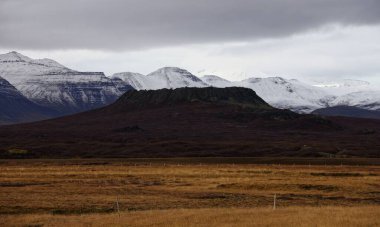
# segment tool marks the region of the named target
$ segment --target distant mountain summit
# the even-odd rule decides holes
[[[63,115],[79,112],[104,106],[113,102],[125,92],[133,88],[128,84],[122,83],[122,81],[112,80],[100,72],[79,72],[68,68],[50,59],[32,59],[16,52],[11,52],[7,54],[0,55],[0,75],[6,79],[13,85],[26,97],[39,105],[54,109],[58,111]]]
[[[12,84],[16,86],[26,80],[30,79],[31,76],[48,74],[55,73],[62,73],[75,72],[75,71],[65,67],[51,59],[32,59],[17,52],[13,51],[6,54],[0,54],[0,76],[6,79]]]
[[[34,103],[29,100],[25,97],[12,85],[7,81],[4,78],[0,77],[0,124],[9,124],[26,122],[40,120],[49,118],[58,114],[55,111],[45,108]]]
[[[297,80],[288,80],[281,77],[269,77],[267,78],[250,78],[236,83],[240,86],[250,88],[254,90],[260,96],[266,101],[272,105],[277,108],[284,109],[289,109],[296,112],[301,113],[309,113],[314,110],[320,108],[325,107],[327,103],[336,97],[332,96],[320,89],[303,83]]]
[[[204,75],[206,76],[202,76],[200,79],[211,86],[216,87],[220,87],[220,88],[236,86],[233,82],[227,80],[215,75]]]
[[[174,67],[164,67],[153,72],[145,76],[141,74],[128,72],[124,73],[118,73],[113,75],[112,78],[117,78],[121,79],[126,82],[130,85],[137,90],[154,90],[166,88],[171,89],[179,88],[184,87],[205,87],[210,86],[203,81],[186,70]]]
[[[349,106],[353,106],[359,108],[370,110],[380,111],[380,90],[378,91],[360,91],[354,92],[340,96],[331,102],[331,106],[343,106],[341,105]]]

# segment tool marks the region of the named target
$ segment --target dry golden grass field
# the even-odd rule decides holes
[[[380,226],[380,165],[327,165],[257,164],[205,163],[200,159],[189,162],[178,160],[141,161],[93,160],[0,160],[0,226],[193,226],[311,226]],[[276,210],[273,210],[274,195],[276,195]]]

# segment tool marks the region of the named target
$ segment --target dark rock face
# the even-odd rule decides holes
[[[50,118],[57,115],[57,112],[47,108],[38,105],[32,102],[25,97],[13,86],[9,82],[4,79],[0,77],[0,124],[9,124],[26,122],[40,120]]]
[[[124,106],[132,107],[130,106],[143,107],[151,107],[167,105],[172,105],[184,103],[199,102],[240,105],[248,107],[266,109],[273,109],[251,89],[237,87],[221,88],[208,87],[206,88],[188,88],[168,89],[154,90],[132,91],[126,93],[113,105],[121,107]]]

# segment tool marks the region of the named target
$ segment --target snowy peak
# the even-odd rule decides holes
[[[146,76],[143,75],[138,73],[128,72],[124,72],[122,73],[118,73],[114,74],[111,78],[115,81],[120,80],[129,85],[133,87],[134,89],[138,90],[142,90],[146,89],[147,85],[147,80]],[[123,84],[119,82],[118,82],[118,84]]]
[[[190,87],[204,87],[208,86],[203,81],[186,70],[180,68],[172,67],[163,67],[165,68],[158,69],[158,70],[147,75],[147,77],[154,77],[162,82],[160,86],[164,85],[167,87],[161,87],[164,88],[169,88]]]
[[[0,62],[27,62],[32,61],[32,59],[21,54],[15,51],[13,51],[6,54],[0,54]]]
[[[226,87],[230,87],[234,86],[233,82],[229,81],[218,76],[212,75],[206,75],[202,77],[201,76],[201,80],[210,85],[214,87],[219,87],[221,88]]]
[[[296,80],[288,80],[281,77],[270,77],[266,78],[250,78],[237,83],[240,86],[250,88],[254,90],[261,97],[267,102],[273,106],[279,108],[286,109],[290,109],[297,112],[304,113],[309,113],[314,110],[325,106],[327,101],[333,98],[329,96],[326,92],[316,87],[302,83]]]
[[[43,66],[48,67],[53,67],[67,69],[67,68],[55,61],[51,59],[43,58],[45,59],[32,59],[17,52],[13,51],[6,54],[1,54],[0,57],[0,63],[23,63],[34,64]]]
[[[201,82],[201,80],[197,77],[192,74],[186,70],[180,68],[174,67],[166,67],[156,70],[156,71],[149,74],[146,76],[154,76],[158,77],[162,76],[167,77],[180,77],[192,80],[196,82]]]
[[[67,68],[53,60],[49,59],[32,59],[21,54],[16,52],[12,52],[0,55],[0,76],[4,77],[7,80],[12,84],[18,88],[18,84],[23,83],[23,81],[28,80],[33,76],[43,75],[51,73],[55,74],[59,73],[76,72],[72,70]]]
[[[205,87],[209,86],[200,79],[189,72],[183,69],[172,67],[164,67],[153,72],[145,76],[141,74],[128,72],[124,73],[117,73],[112,76],[113,79],[117,78],[123,80],[137,90],[154,90],[166,88],[171,89],[185,87]]]
[[[107,77],[102,72],[80,72],[72,70],[50,59],[32,59],[15,52],[11,52],[0,56],[0,75],[7,80],[13,85],[28,99],[39,105],[57,110],[63,114],[74,113],[99,107],[112,103],[125,92],[132,89],[130,85],[125,84],[120,81],[115,81]]]
[[[380,91],[357,91],[359,92],[355,92],[344,95],[338,97],[329,104],[332,106],[352,106],[369,110],[375,110],[379,111],[380,109]]]

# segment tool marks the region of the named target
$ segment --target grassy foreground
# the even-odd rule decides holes
[[[200,159],[195,162],[175,162],[167,160],[156,161],[106,160],[4,160],[0,162],[0,226],[189,226],[253,226],[378,226],[380,219],[380,167],[376,165],[311,165],[202,163]],[[276,195],[277,210],[272,210],[274,195]]]
[[[127,212],[108,214],[70,215],[10,215],[1,218],[0,225],[5,226],[10,224],[14,226],[69,226],[73,227],[78,226],[184,226],[253,226],[344,226],[348,227],[353,226],[380,226],[380,206],[365,206],[363,207],[291,207],[273,210],[270,208],[258,208],[246,209],[238,208],[190,209],[162,210],[145,211]]]

